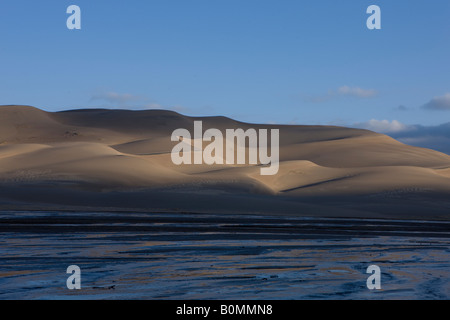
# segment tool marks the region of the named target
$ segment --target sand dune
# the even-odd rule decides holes
[[[387,136],[364,130],[325,126],[283,126],[248,124],[221,117],[194,118],[163,110],[132,111],[122,110],[80,110],[50,113],[29,106],[0,106],[0,207],[13,209],[25,206],[40,208],[55,205],[70,207],[77,203],[74,191],[101,195],[97,204],[90,202],[89,206],[110,207],[116,203],[106,196],[118,192],[134,198],[124,198],[122,208],[137,208],[179,210],[215,211],[222,201],[229,201],[230,211],[243,209],[254,212],[273,211],[323,215],[331,209],[345,216],[344,207],[352,214],[395,214],[407,215],[409,207],[413,213],[422,205],[426,215],[447,219],[450,206],[450,156],[439,152],[405,145]],[[280,170],[275,176],[261,176],[259,165],[174,165],[169,154],[176,143],[169,140],[173,130],[180,128],[191,130],[195,120],[203,120],[203,129],[214,128],[221,129],[280,128]],[[50,195],[56,188],[65,195],[52,201]],[[386,207],[368,208],[368,200],[375,203],[386,202]],[[39,190],[41,198],[31,197],[30,190]],[[343,200],[338,210],[334,204]],[[17,190],[23,190],[23,194],[17,194]]]

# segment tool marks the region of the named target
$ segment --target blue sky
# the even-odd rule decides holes
[[[45,1],[1,0],[0,8],[0,104],[21,104],[32,105],[49,111],[98,107],[139,109],[152,108],[172,109],[188,115],[223,115],[249,122],[352,125],[388,131],[400,131],[412,125],[435,126],[450,121],[450,1],[378,0],[320,0],[312,1],[290,0],[151,0],[147,1],[63,0]],[[73,3],[82,10],[82,30],[66,29],[66,8]],[[366,8],[372,4],[380,6],[382,14],[382,30],[368,30]]]

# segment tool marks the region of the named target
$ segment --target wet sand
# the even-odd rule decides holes
[[[1,212],[0,217],[0,299],[450,299],[450,222],[438,221],[292,217],[283,216],[146,213],[44,212]],[[374,263],[382,269],[382,290],[371,291],[366,288],[366,269]],[[82,269],[82,290],[74,291],[66,289],[67,267],[76,264]]]

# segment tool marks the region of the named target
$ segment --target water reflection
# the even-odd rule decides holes
[[[450,299],[450,222],[397,221],[349,219],[282,218],[278,217],[198,215],[180,214],[78,213],[29,212],[11,213],[0,213],[0,299],[120,299],[401,299]],[[366,288],[366,268],[372,264],[380,265],[382,272],[382,290],[374,292]],[[82,273],[82,291],[69,291],[66,287],[66,267],[75,264],[81,267]]]

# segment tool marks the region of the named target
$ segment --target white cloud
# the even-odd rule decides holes
[[[131,94],[125,93],[119,93],[111,91],[107,91],[109,92],[102,92],[95,94],[91,97],[91,101],[99,100],[103,100],[116,105],[120,106],[124,106],[131,102],[140,100],[140,97]]]
[[[373,89],[365,89],[358,87],[342,86],[335,90],[331,90],[326,94],[318,96],[309,97],[307,100],[314,103],[319,103],[326,102],[333,99],[341,97],[352,97],[365,99],[374,97],[379,93]]]
[[[372,120],[362,123],[357,123],[353,126],[355,127],[365,129],[373,131],[380,133],[394,133],[411,130],[413,129],[413,127],[403,124],[400,122],[396,120],[389,121],[387,120],[380,120],[372,119]]]
[[[213,114],[214,108],[207,105],[200,107],[188,107],[181,105],[164,105],[145,96],[131,94],[129,93],[121,93],[114,91],[99,90],[94,94],[92,95],[90,101],[101,101],[94,107],[99,108],[124,108],[134,110],[149,110],[153,109],[164,110],[169,110],[184,114],[205,116],[203,115]]]
[[[450,93],[446,93],[445,95],[436,97],[424,105],[422,107],[426,109],[433,110],[449,110],[450,112]]]
[[[409,125],[402,124],[398,121],[378,120],[373,119],[363,123],[354,124],[353,127],[365,129],[386,134],[394,138],[403,143],[415,146],[437,150],[445,153],[450,154],[450,122],[435,126]]]
[[[168,108],[164,108],[161,104],[155,103],[151,103],[144,105],[144,108],[147,109],[159,109],[157,110],[161,109],[162,111],[162,109],[166,109]]]
[[[196,107],[186,107],[181,105],[165,106],[158,103],[150,103],[145,105],[144,104],[143,108],[148,109],[152,109],[169,110],[188,115],[200,115],[202,116],[210,114],[212,115],[214,112],[214,108],[210,106]]]
[[[170,110],[181,113],[185,113],[190,111],[190,109],[182,106],[164,106],[158,103],[150,103],[144,106],[147,109],[169,110]]]
[[[372,89],[364,89],[357,87],[341,86],[336,92],[340,95],[352,96],[362,98],[369,98],[375,96],[377,93],[377,91]]]
[[[412,130],[389,134],[394,138],[404,143],[420,147],[428,148],[440,151],[445,153],[450,154],[450,123],[447,123],[435,126],[430,126],[414,125]]]

